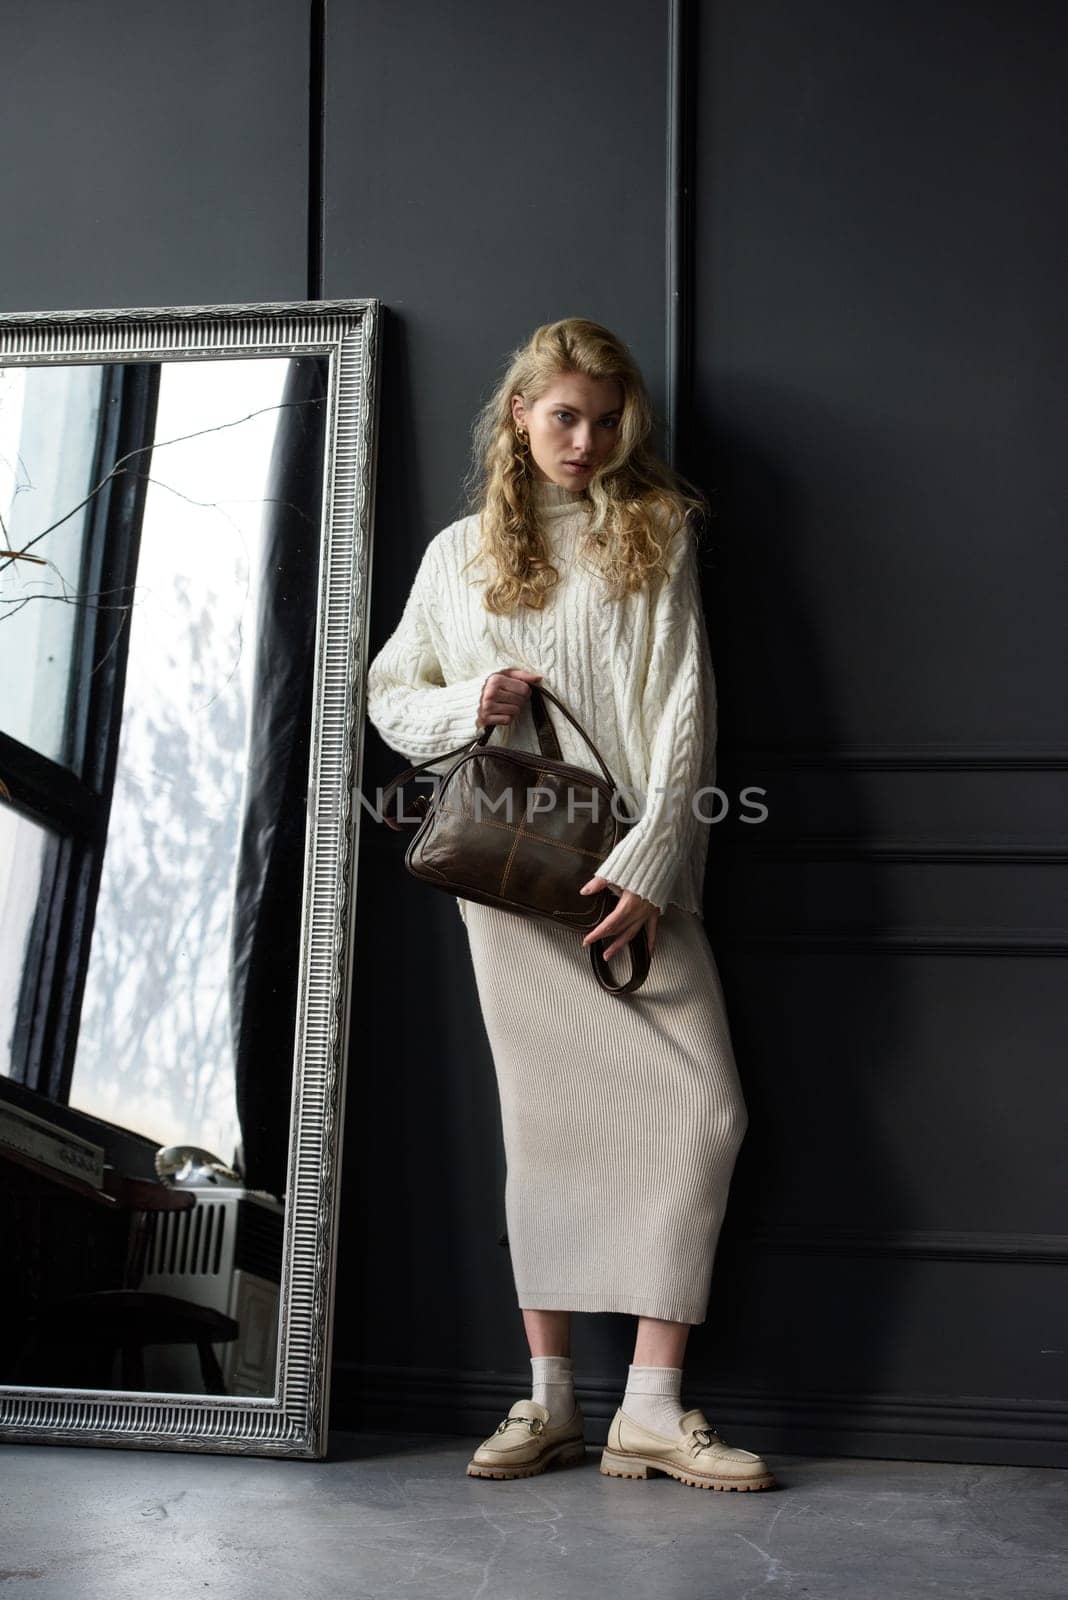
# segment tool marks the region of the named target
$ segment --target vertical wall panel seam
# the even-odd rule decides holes
[[[326,69],[326,0],[312,0],[309,10],[307,226],[307,299],[315,300],[323,299],[323,284],[325,236],[325,91]]]
[[[693,238],[691,222],[694,161],[691,75],[695,58],[692,0],[669,0],[668,17],[666,139],[666,315],[665,384],[666,430],[665,451],[668,461],[676,467],[685,449],[691,391],[690,302]]]

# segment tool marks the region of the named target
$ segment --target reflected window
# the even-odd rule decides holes
[[[22,974],[26,971],[29,948],[33,937],[42,887],[46,850],[55,848],[56,839],[46,829],[0,804],[0,1064],[6,1073],[12,1057],[14,1034],[17,1023]]]
[[[86,538],[100,433],[104,369],[97,365],[40,368],[0,367],[0,540],[4,547],[27,552],[37,559],[5,561],[0,599],[0,725],[5,733],[55,761],[71,764],[75,757],[69,722],[72,659],[79,630],[79,596],[85,599]]]
[[[167,1144],[202,1144],[230,1160],[238,1143],[227,972],[258,593],[263,494],[288,361],[260,360],[215,362],[209,389],[198,363],[169,363],[162,371],[156,425],[156,456],[146,498],[134,604],[130,612],[127,679],[109,825],[70,1095],[70,1104]]]
[[[284,1181],[303,842],[322,483],[325,367],[320,358],[242,358],[0,369],[0,450],[4,463],[0,573],[0,900],[4,913],[0,998],[0,1072],[53,1101],[165,1144],[193,1144],[252,1164],[252,1186],[278,1194]],[[44,556],[46,566],[17,559],[17,553]]]

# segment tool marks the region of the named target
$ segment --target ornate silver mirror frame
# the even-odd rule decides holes
[[[327,358],[327,382],[314,674],[287,1189],[278,1302],[278,1354],[273,1395],[201,1394],[0,1386],[0,1438],[10,1441],[103,1445],[298,1457],[322,1457],[326,1442],[345,1063],[348,1044],[358,811],[354,798],[362,756],[362,703],[378,406],[378,300],[353,300],[0,315],[0,367],[205,360],[257,356]]]

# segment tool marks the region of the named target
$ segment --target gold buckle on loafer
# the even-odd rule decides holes
[[[500,1423],[495,1431],[502,1434],[510,1423],[518,1423],[527,1425],[532,1435],[536,1435],[543,1431],[544,1424],[541,1418],[537,1417],[529,1418],[521,1416],[507,1417]]]

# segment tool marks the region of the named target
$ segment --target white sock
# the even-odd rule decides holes
[[[681,1404],[680,1393],[683,1368],[678,1367],[644,1366],[631,1364],[628,1369],[628,1380],[621,1407],[625,1414],[651,1430],[673,1438],[678,1431],[678,1423],[687,1408]]]
[[[551,1427],[567,1422],[575,1408],[572,1360],[571,1356],[532,1356],[531,1361],[533,1380],[532,1398],[547,1407],[549,1414],[548,1422]]]

